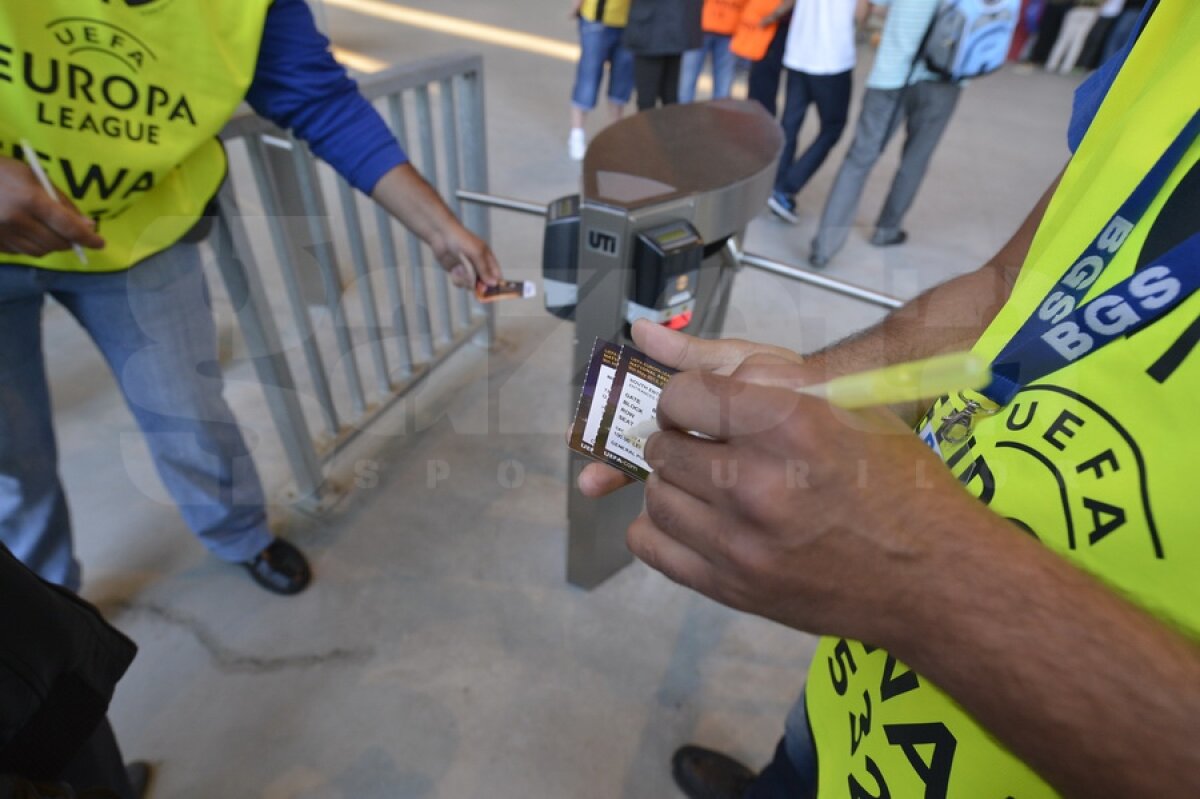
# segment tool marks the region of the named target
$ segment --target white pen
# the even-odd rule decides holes
[[[832,405],[849,409],[873,407],[927,399],[958,391],[982,389],[991,381],[991,367],[982,357],[970,352],[956,352],[841,376],[826,382],[792,389],[798,393],[824,398]],[[637,423],[621,435],[630,442],[642,441],[660,430],[656,418]]]
[[[59,202],[58,196],[38,158],[36,152],[27,139],[20,139],[20,146],[27,162],[40,184],[53,201]],[[88,265],[87,256],[82,246],[73,242],[71,246],[82,265]]]

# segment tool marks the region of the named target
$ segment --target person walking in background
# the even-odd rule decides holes
[[[629,10],[629,0],[574,0],[572,17],[577,18],[581,51],[572,92],[571,111],[571,128],[568,138],[568,155],[573,160],[582,160],[586,151],[587,142],[585,128],[586,115],[595,108],[606,66],[608,70],[607,94],[610,120],[615,121],[622,117],[633,90],[633,56],[621,42]]]
[[[1070,9],[1065,16],[1060,30],[1045,65],[1046,71],[1056,71],[1064,74],[1069,72],[1075,67],[1090,32],[1099,17],[1098,0],[1080,0],[1075,7]]]
[[[1098,8],[1098,17],[1087,37],[1082,50],[1076,62],[1076,66],[1090,70],[1098,67],[1108,39],[1112,33],[1115,25],[1122,12],[1126,0],[1105,0]]]
[[[869,8],[867,0],[805,0],[794,8],[782,62],[787,70],[786,99],[782,120],[784,143],[774,189],[767,206],[778,217],[794,225],[798,221],[794,198],[824,161],[844,130],[847,122],[852,84],[852,74],[856,59],[855,27],[865,21]],[[815,104],[820,122],[820,129],[817,137],[798,159],[794,160],[799,132],[810,104]],[[786,5],[794,5],[793,0],[786,0]]]
[[[1045,0],[1037,26],[1036,38],[1030,51],[1029,62],[1036,64],[1044,65],[1047,61],[1060,32],[1066,15],[1076,5],[1075,0]]]
[[[702,11],[702,21],[703,42],[700,48],[687,50],[682,56],[679,101],[687,104],[694,100],[697,84],[706,60],[711,60],[712,88],[712,100],[730,97],[736,65],[736,57],[730,50],[731,39],[738,25],[746,0],[704,0]]]
[[[1103,47],[1100,62],[1102,64],[1112,58],[1129,40],[1136,29],[1137,23],[1146,4],[1146,0],[1125,0],[1123,9],[1115,21]]]
[[[1012,62],[1020,62],[1028,59],[1040,21],[1045,0],[1022,0],[1018,26],[1014,32],[1008,54],[1008,60]]]
[[[639,111],[678,102],[682,53],[702,47],[703,41],[701,25],[702,0],[632,0],[623,40],[624,44],[634,54],[634,78],[637,95],[637,107]]]
[[[748,99],[758,102],[774,117],[777,112],[778,93],[783,69],[783,58],[790,26],[792,0],[780,0],[777,6],[758,23],[763,26],[776,25],[774,34],[762,58],[752,61],[748,79]],[[753,8],[755,0],[750,0],[747,6],[747,13]]]
[[[855,135],[830,191],[812,246],[809,263],[820,268],[842,248],[848,236],[869,174],[900,121],[906,122],[906,134],[901,161],[876,224],[871,243],[877,247],[903,244],[908,235],[900,226],[917,193],[935,149],[955,109],[961,89],[957,82],[945,81],[915,60],[940,0],[877,0],[874,5],[889,8],[873,68],[867,80]]]

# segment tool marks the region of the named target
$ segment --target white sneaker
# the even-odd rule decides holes
[[[572,161],[580,161],[584,158],[587,147],[585,132],[582,128],[572,128],[568,138],[568,154]]]

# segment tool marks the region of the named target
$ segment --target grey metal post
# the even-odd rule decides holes
[[[428,293],[424,272],[424,254],[419,238],[409,230],[405,232],[410,276],[417,315],[417,324],[423,353],[426,360],[432,360],[435,353]],[[402,95],[399,92],[388,96],[387,103],[393,132],[404,149],[411,154],[408,144],[407,131],[407,122]]]
[[[472,191],[486,193],[488,189],[488,158],[486,143],[483,73],[481,59],[475,68],[458,77],[456,96],[460,114],[459,127],[464,142],[477,142],[478,146],[464,147],[463,160],[464,180],[466,188]],[[464,211],[464,223],[484,241],[491,241],[490,216],[485,207],[469,203]],[[495,312],[491,306],[484,306],[474,303],[472,314],[487,314],[486,345],[490,346],[495,340]]]
[[[319,501],[323,478],[308,426],[262,283],[252,260],[252,251],[244,225],[238,213],[233,187],[227,182],[219,193],[219,221],[214,249],[220,271],[234,307],[256,371],[294,476],[298,495],[302,502],[315,504]]]
[[[576,334],[569,408],[574,411],[596,338],[624,344],[637,234],[667,223],[686,221],[705,243],[723,242],[741,233],[769,195],[782,138],[777,124],[757,104],[735,101],[716,101],[648,111],[609,126],[593,141],[584,160],[578,271],[578,301],[575,308]],[[643,491],[627,489],[597,500],[585,498],[572,485],[588,459],[571,450],[569,460],[567,580],[573,584],[590,589],[623,567],[633,558],[625,546],[625,531],[642,507]],[[704,261],[694,291],[695,312],[688,332],[719,334],[737,261],[724,247]]]
[[[278,226],[296,265],[302,267],[293,271],[306,304],[319,306],[323,301],[323,290],[318,270],[302,268],[307,260],[300,257],[305,244],[323,246],[320,240],[314,241],[303,197],[304,186],[318,186],[315,165],[310,159],[302,160],[294,157],[293,148],[297,146],[293,140],[268,135],[247,137],[247,142],[258,141],[268,182],[277,210]],[[308,172],[302,179],[299,172],[302,168]],[[327,236],[323,241],[326,246],[331,242]]]
[[[385,278],[391,310],[390,319],[393,334],[397,339],[397,346],[401,376],[406,377],[412,374],[413,366],[412,337],[408,327],[407,315],[404,303],[404,295],[390,216],[381,206],[376,205],[375,210],[376,225],[379,237]]]
[[[361,221],[353,188],[343,179],[339,178],[338,187],[343,215],[346,223],[357,287],[367,329],[366,333],[376,373],[377,388],[381,397],[387,397],[391,392],[392,388],[386,354],[383,346],[381,329],[366,251]]]
[[[456,192],[462,185],[460,159],[462,155],[458,130],[458,116],[456,92],[456,81],[447,78],[439,84],[440,110],[447,177],[448,202],[455,216],[461,218],[461,206]],[[467,327],[470,323],[471,317],[469,301],[470,291],[459,290],[455,292],[458,317],[456,327]]]
[[[421,152],[421,170],[426,180],[436,189],[440,188],[439,174],[436,149],[434,144],[432,112],[428,87],[424,86],[416,89],[416,101],[418,132]],[[437,337],[440,344],[448,344],[453,338],[452,316],[450,307],[448,278],[445,271],[435,260],[435,270],[437,274],[433,279],[440,318],[439,333]]]
[[[724,326],[732,293],[735,276],[740,267],[738,252],[732,236],[721,250],[709,257],[718,261],[715,271],[716,280],[711,290],[712,301],[707,305],[702,314],[698,313],[694,324],[697,328],[697,335],[709,338],[719,337]]]
[[[330,315],[355,415],[360,415],[367,409],[352,338],[342,301],[342,284],[320,188],[315,181],[315,171],[310,168],[312,159],[305,146],[298,142],[294,142],[293,156],[296,163],[296,173],[299,179],[299,186],[323,288],[325,303]]]
[[[324,362],[315,338],[308,312],[301,281],[297,276],[297,254],[290,233],[305,220],[299,215],[285,215],[282,209],[287,202],[297,211],[297,197],[286,197],[283,192],[284,185],[272,178],[272,169],[267,162],[268,157],[279,158],[279,147],[265,147],[261,137],[252,135],[245,138],[250,162],[269,222],[268,226],[277,256],[288,302],[305,357],[307,367],[321,411],[327,434],[332,438],[338,435],[340,422],[327,377]],[[294,171],[286,169],[286,173],[295,184]],[[283,153],[291,161],[290,150]]]
[[[585,497],[575,488],[575,481],[583,467],[593,461],[572,450],[569,454],[567,579],[572,585],[591,589],[631,562],[632,556],[625,545],[624,532],[642,508],[643,493],[640,484],[595,500]],[[609,253],[581,245],[578,278],[580,302],[576,308],[576,327],[569,409],[573,416],[596,338],[620,343],[623,339],[625,301],[631,276],[616,252]],[[629,227],[628,217],[622,210],[586,204],[581,208],[581,235],[586,238],[589,233],[605,234],[623,242]]]

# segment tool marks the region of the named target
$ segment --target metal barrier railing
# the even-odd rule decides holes
[[[844,281],[816,272],[759,255],[740,251],[730,242],[731,253],[740,265],[764,271],[883,308],[894,309],[901,307],[905,300]],[[523,200],[463,189],[457,192],[459,200],[467,203],[544,217],[548,212],[545,205]]]
[[[304,144],[248,111],[232,120],[221,134],[231,154],[249,161],[248,175],[234,170],[219,194],[219,223],[214,243],[217,261],[294,479],[297,504],[317,507],[330,494],[324,468],[330,459],[469,340],[492,342],[494,315],[465,292],[452,292],[448,278],[415,235],[405,231],[405,258],[397,254],[395,223],[380,206],[373,209],[374,237],[364,233],[362,204],[368,206],[339,175],[318,164]],[[360,89],[379,109],[421,173],[444,197],[466,226],[486,241],[490,240],[488,212],[481,205],[460,206],[458,191],[487,191],[487,160],[484,121],[482,58],[476,55],[446,55],[399,66],[361,79]],[[244,214],[254,191],[258,196],[282,291],[267,291],[272,276],[258,265],[249,217]],[[331,225],[330,210],[336,196],[337,222]]]
[[[900,307],[906,302],[902,299],[882,293],[826,275],[752,253],[738,252],[739,264],[807,284],[808,285],[883,308],[895,309]]]

